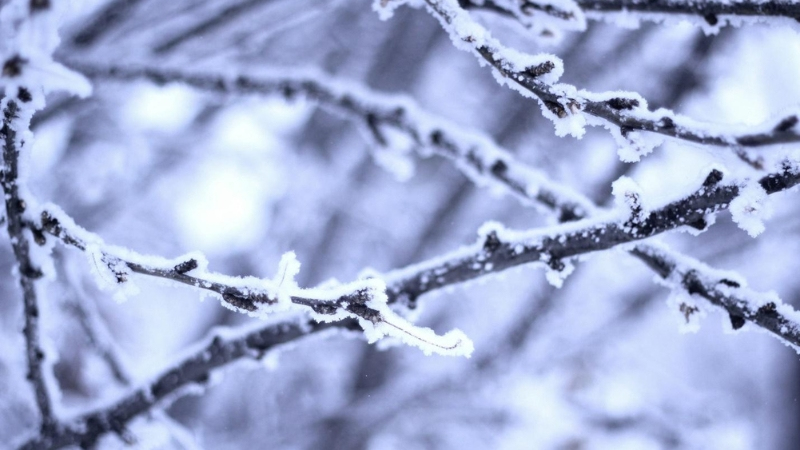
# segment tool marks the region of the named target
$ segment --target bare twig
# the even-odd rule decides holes
[[[333,329],[352,330],[360,330],[358,323],[352,319],[336,323],[283,323],[260,328],[232,338],[216,336],[203,348],[191,356],[181,361],[149,383],[138,388],[109,407],[79,417],[70,424],[52,432],[42,434],[24,444],[21,448],[27,450],[54,449],[69,446],[78,446],[82,448],[91,448],[102,435],[111,432],[122,435],[126,434],[126,427],[129,422],[141,414],[150,410],[160,403],[180,395],[181,391],[191,386],[202,385],[208,382],[210,373],[214,370],[244,358],[261,359],[267,351],[273,350],[282,344],[295,341],[305,336]]]

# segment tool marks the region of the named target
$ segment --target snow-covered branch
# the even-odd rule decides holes
[[[570,85],[557,83],[564,70],[562,61],[555,56],[546,54],[534,55],[524,54],[505,46],[472,18],[455,0],[427,0],[424,5],[438,19],[457,48],[474,53],[482,63],[487,63],[495,69],[494,74],[500,84],[509,86],[525,96],[537,98],[545,116],[554,122],[557,135],[583,136],[586,125],[607,127],[620,145],[620,158],[627,162],[637,161],[662,143],[663,136],[702,145],[738,149],[744,147],[757,147],[800,142],[797,114],[790,114],[775,123],[764,124],[753,129],[746,129],[699,122],[665,109],[650,111],[644,98],[637,94],[628,92],[592,93]],[[386,2],[378,1],[374,4],[383,19],[390,17],[395,8],[404,3],[400,1]]]
[[[401,154],[392,138],[398,133],[412,142],[422,156],[431,152],[454,161],[458,167],[479,184],[495,181],[529,203],[557,210],[562,220],[566,221],[585,216],[594,205],[551,181],[541,172],[520,164],[508,163],[514,159],[511,154],[498,148],[487,136],[458,127],[439,117],[433,117],[420,109],[413,100],[403,96],[382,94],[322,75],[305,72],[287,75],[285,70],[263,75],[222,75],[207,71],[168,69],[151,66],[143,67],[94,64],[76,61],[73,66],[92,79],[132,80],[145,79],[158,84],[179,83],[203,90],[229,94],[269,96],[280,95],[289,101],[301,97],[336,113],[342,114],[362,125],[376,144],[392,153]]]
[[[545,229],[517,232],[506,230],[498,224],[488,224],[481,229],[478,243],[441,257],[386,275],[389,297],[396,296],[411,304],[422,294],[449,285],[466,281],[523,264],[536,262],[549,269],[548,279],[556,285],[573,270],[569,260],[575,257],[635,242],[674,229],[686,227],[703,231],[708,225],[708,220],[713,214],[726,208],[739,196],[743,189],[738,183],[730,184],[719,183],[722,174],[714,170],[700,188],[688,196],[658,208],[647,210],[635,197],[623,193],[622,198],[629,200],[629,208],[621,208],[596,217]],[[769,174],[756,182],[764,194],[776,193],[800,184],[800,169],[796,164],[786,163],[781,171]],[[754,212],[758,209],[741,205],[742,210]],[[742,220],[748,220],[746,211]]]
[[[319,322],[298,323],[284,322],[254,329],[227,330],[216,334],[197,350],[171,368],[144,385],[137,388],[110,406],[75,418],[67,424],[40,434],[20,447],[25,450],[59,448],[73,446],[90,449],[106,433],[126,434],[126,427],[129,422],[142,414],[160,407],[181,395],[182,391],[208,383],[213,371],[242,359],[262,359],[267,352],[276,350],[280,345],[293,342],[306,336],[334,329],[358,331],[360,327],[357,321],[349,319],[333,323]]]
[[[631,20],[660,22],[672,19],[683,19],[713,31],[725,25],[737,25],[750,22],[768,22],[782,19],[788,23],[800,20],[800,5],[787,1],[737,1],[733,2],[715,1],[705,1],[701,2],[657,0],[653,1],[619,0],[575,0],[566,2],[519,0],[459,0],[461,6],[469,10],[483,10],[509,17],[517,20],[526,27],[531,27],[540,15],[546,15],[559,20],[569,22],[579,22],[582,18],[574,9],[579,9],[586,18],[597,20],[612,20],[617,16],[624,16],[624,21],[629,24]]]
[[[42,231],[56,237],[66,244],[85,252],[100,284],[117,291],[115,295],[123,297],[137,291],[131,276],[136,274],[163,279],[217,294],[224,305],[234,310],[262,318],[299,306],[311,313],[312,317],[319,322],[336,322],[354,318],[362,327],[368,340],[374,342],[385,336],[396,338],[408,344],[420,347],[426,354],[435,353],[449,355],[469,356],[472,351],[472,342],[459,330],[453,330],[442,336],[436,336],[432,330],[414,326],[391,310],[387,304],[388,299],[383,279],[367,278],[350,283],[307,289],[299,288],[294,279],[301,267],[291,252],[284,255],[276,275],[271,281],[252,277],[240,278],[209,272],[205,258],[199,254],[191,254],[172,260],[138,254],[129,250],[105,245],[100,239],[77,226],[68,216],[53,205],[45,206],[41,211],[41,226],[29,224],[40,236]]]
[[[633,248],[632,253],[643,261],[662,277],[670,288],[685,291],[691,295],[697,295],[722,308],[729,314],[731,325],[734,330],[742,328],[746,322],[750,322],[772,333],[788,343],[792,344],[796,350],[800,350],[800,313],[789,305],[782,302],[775,293],[760,293],[747,289],[743,279],[737,275],[713,269],[695,260],[677,254],[661,246],[640,246]],[[701,310],[697,305],[683,303],[678,305],[687,323],[694,322],[697,317],[702,315]]]
[[[160,84],[178,82],[200,89],[229,93],[264,95],[281,95],[288,99],[300,96],[347,116],[359,123],[363,123],[378,145],[390,148],[395,144],[386,134],[386,128],[402,133],[418,146],[454,161],[456,166],[480,185],[485,184],[504,190],[528,205],[540,205],[558,214],[560,223],[588,218],[598,214],[597,208],[585,197],[548,179],[545,175],[526,165],[482,135],[459,127],[422,111],[409,98],[384,95],[319,76],[224,76],[154,68],[98,67],[84,64],[79,67],[90,77],[128,80],[147,79]],[[611,231],[600,224],[597,229],[577,231],[570,235],[556,233],[549,240],[564,243],[565,248],[556,252],[541,250],[541,254],[520,252],[521,261],[503,257],[499,263],[480,253],[480,245],[462,262],[434,263],[433,270],[424,269],[426,263],[388,276],[390,281],[389,301],[413,302],[422,293],[508,267],[543,258],[560,268],[562,259],[632,241],[683,225],[704,229],[707,214],[724,207],[738,195],[738,185],[717,186],[723,174],[714,171],[695,194],[708,197],[684,200],[664,209],[650,218],[640,205],[628,204],[629,208],[638,208],[637,223],[627,222],[621,227],[631,234],[611,237],[620,230]],[[674,267],[668,273],[656,270],[663,278],[672,277],[683,266],[707,281],[704,292],[716,292],[710,287],[724,285],[730,274],[721,275],[701,263],[663,248],[640,244],[631,253],[652,267]],[[742,304],[755,293],[733,291],[728,287],[728,297],[718,293],[709,299],[735,317],[756,318],[730,306]],[[788,164],[783,171],[762,178],[759,185],[771,194],[797,183],[797,175]],[[791,334],[795,327],[779,328],[764,326],[789,341],[800,346],[800,340]],[[587,232],[584,244],[574,236]],[[708,189],[721,189],[713,196]],[[684,282],[678,288],[687,289]]]
[[[35,281],[43,277],[43,272],[31,255],[32,237],[30,233],[25,231],[23,216],[27,207],[19,181],[19,169],[20,147],[24,145],[25,136],[32,111],[20,111],[19,102],[25,102],[20,98],[14,99],[7,97],[2,102],[3,124],[0,130],[3,140],[3,157],[4,169],[0,178],[4,193],[6,226],[17,262],[19,280],[23,295],[24,328],[23,333],[25,337],[28,377],[33,387],[42,422],[41,427],[43,432],[53,429],[55,423],[50,396],[44,377],[42,365],[45,355],[40,342],[39,331],[39,309]],[[22,97],[30,101],[30,97],[23,94]]]

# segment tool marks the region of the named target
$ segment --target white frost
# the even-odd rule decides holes
[[[767,219],[772,215],[772,210],[767,193],[757,181],[749,181],[744,187],[740,188],[739,194],[731,203],[729,208],[733,219],[741,229],[745,231],[752,237],[756,237],[766,229],[763,220]]]

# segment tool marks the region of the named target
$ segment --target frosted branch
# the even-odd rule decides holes
[[[729,315],[732,328],[737,330],[743,327],[746,322],[750,322],[772,333],[791,345],[800,350],[800,314],[789,305],[783,303],[775,293],[759,293],[746,288],[745,281],[735,275],[713,269],[695,260],[677,254],[659,246],[637,246],[631,252],[643,261],[664,279],[671,288],[685,291],[692,295],[696,295],[725,310]],[[691,320],[691,314],[697,311],[684,310],[687,322]]]
[[[4,168],[0,180],[5,196],[6,226],[18,267],[18,275],[23,294],[24,327],[23,332],[25,338],[28,378],[33,387],[36,401],[42,419],[41,428],[43,432],[53,429],[56,422],[53,414],[50,395],[44,377],[42,365],[45,355],[40,342],[39,331],[39,309],[35,281],[43,277],[42,269],[33,261],[31,253],[32,234],[24,232],[23,216],[28,203],[23,198],[19,181],[19,168],[20,146],[24,145],[23,138],[30,116],[21,117],[17,99],[4,98],[3,103],[3,124],[0,131],[3,141],[3,156]]]
[[[344,115],[363,127],[377,145],[391,150],[394,145],[389,131],[402,134],[414,144],[421,156],[426,156],[430,152],[454,161],[458,168],[478,184],[491,183],[502,187],[530,205],[541,205],[557,210],[563,221],[585,216],[594,206],[584,198],[548,180],[544,174],[528,166],[517,164],[510,153],[497,147],[489,137],[457,126],[439,117],[434,117],[421,110],[412,99],[375,92],[318,74],[298,73],[287,75],[285,71],[262,75],[237,75],[229,76],[207,72],[149,67],[104,66],[83,62],[71,64],[91,79],[134,80],[145,79],[158,84],[181,83],[197,89],[227,94],[270,96],[279,95],[288,100],[303,98],[335,113]]]
[[[705,229],[708,223],[706,217],[726,208],[740,193],[740,184],[716,184],[709,181],[688,196],[644,213],[621,208],[593,218],[540,230],[513,232],[491,224],[483,228],[477,243],[436,259],[389,274],[386,278],[390,299],[396,297],[413,306],[416,299],[427,292],[527,263],[537,263],[551,270],[555,280],[570,271],[569,258],[628,244],[677,228]],[[792,187],[800,183],[800,169],[795,165],[787,163],[780,171],[761,178],[758,182],[769,195]],[[708,179],[719,181],[714,175]]]
[[[129,250],[105,245],[99,238],[80,228],[64,213],[52,205],[43,208],[41,214],[41,226],[32,223],[27,224],[40,234],[44,232],[56,237],[62,242],[86,253],[101,285],[117,290],[116,295],[125,295],[136,292],[131,275],[136,274],[167,280],[216,294],[220,297],[222,304],[236,311],[262,318],[300,306],[311,314],[317,322],[335,322],[354,318],[361,326],[369,343],[388,336],[417,347],[427,354],[434,353],[446,355],[469,356],[472,351],[472,343],[460,330],[453,330],[439,337],[432,330],[412,325],[389,308],[384,281],[373,277],[345,284],[307,289],[299,288],[294,280],[301,267],[291,252],[284,255],[276,275],[271,281],[252,277],[239,278],[208,272],[205,258],[199,254],[192,254],[172,260],[138,254]]]
[[[768,1],[764,2],[748,1],[725,2],[719,1],[705,1],[701,2],[656,0],[652,1],[622,0],[574,0],[569,4],[575,4],[588,19],[603,20],[613,19],[615,14],[626,14],[625,21],[635,20],[660,22],[674,18],[681,19],[693,18],[692,23],[714,31],[722,26],[758,21],[763,22],[779,20],[800,21],[800,4],[786,1]],[[578,18],[573,9],[564,6],[559,2],[520,0],[522,1],[486,0],[459,0],[463,8],[470,10],[482,10],[495,13],[515,19],[528,28],[536,15],[547,15],[562,21],[574,21]]]
[[[359,325],[354,319],[347,319],[336,323],[310,323],[306,324],[288,323],[275,324],[252,331],[239,332],[232,336],[218,334],[199,350],[157,377],[151,382],[136,389],[109,407],[76,418],[69,424],[36,437],[24,444],[21,449],[61,448],[68,446],[77,446],[90,449],[102,435],[111,432],[122,435],[126,434],[126,425],[135,418],[178,396],[190,386],[204,385],[209,381],[211,372],[242,359],[260,359],[268,352],[283,344],[293,342],[305,336],[333,329],[358,331]]]
[[[470,52],[495,69],[495,76],[500,84],[509,86],[526,96],[536,97],[545,116],[554,122],[557,136],[570,134],[578,138],[584,134],[586,125],[607,127],[620,145],[620,159],[629,162],[636,161],[661,143],[660,136],[708,146],[725,147],[739,150],[744,147],[757,147],[800,142],[800,131],[797,127],[798,117],[795,113],[775,123],[766,124],[747,130],[699,122],[665,109],[649,111],[646,100],[637,94],[617,92],[595,93],[577,89],[570,85],[556,83],[564,70],[561,60],[551,54],[528,55],[506,47],[479,24],[454,0],[426,0],[427,8],[440,22],[457,48]],[[376,2],[375,7],[385,19],[401,2]]]
[[[599,211],[587,198],[548,179],[545,175],[518,160],[509,152],[496,146],[489,138],[424,113],[409,98],[385,95],[319,76],[227,76],[145,67],[101,67],[84,64],[79,66],[89,77],[127,80],[148,79],[157,83],[183,83],[199,89],[227,93],[283,96],[289,100],[300,96],[363,124],[378,145],[392,147],[392,143],[383,131],[384,127],[404,134],[418,146],[454,161],[455,165],[479,185],[489,185],[509,193],[526,205],[539,205],[557,213],[560,223],[595,216]],[[523,261],[506,261],[498,265],[486,256],[480,256],[479,244],[471,256],[461,263],[452,260],[444,265],[471,267],[458,276],[455,267],[448,269],[436,264],[424,264],[394,272],[407,274],[389,283],[389,302],[400,301],[410,305],[423,293],[502,269],[504,264],[511,266],[538,259],[536,254],[526,256]],[[661,231],[683,225],[705,229],[705,215],[718,207],[726,207],[729,198],[738,198],[738,185],[730,185],[724,192],[704,200],[699,198],[666,208],[659,213],[661,218],[672,217],[671,224],[658,227]],[[676,260],[684,261],[708,281],[708,286],[724,284],[723,278],[701,263],[659,247],[658,251],[645,244],[639,244],[630,252],[653,268],[672,266]],[[648,236],[659,231],[647,228],[653,220],[641,203],[641,195],[634,186],[618,183],[615,187],[628,220],[635,220],[638,224],[630,230],[632,240],[640,232]],[[784,171],[764,177],[756,184],[772,193],[789,187],[797,182],[793,166],[786,166]],[[697,193],[709,195],[707,188],[724,188],[716,185],[723,179],[721,172],[713,172]],[[587,247],[571,238],[564,238],[565,244],[588,251],[600,250],[600,240]],[[545,252],[548,268],[561,266],[559,262],[567,253]],[[736,301],[723,301],[713,302],[735,317],[751,317],[726,307]],[[606,244],[615,245],[601,226],[598,232]],[[781,335],[790,342],[800,343]],[[697,214],[686,214],[694,209]]]

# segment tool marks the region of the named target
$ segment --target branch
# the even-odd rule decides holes
[[[693,143],[734,149],[800,142],[800,131],[797,127],[798,115],[789,115],[777,123],[760,126],[744,132],[698,122],[665,109],[650,111],[644,98],[635,93],[594,93],[577,89],[573,86],[555,83],[563,72],[562,61],[551,55],[528,55],[506,47],[496,39],[453,0],[425,0],[429,12],[440,20],[443,28],[448,32],[456,47],[470,52],[494,67],[498,83],[510,86],[526,96],[536,96],[545,115],[556,124],[556,134],[562,136],[568,134],[578,137],[583,136],[585,125],[602,126],[610,129],[620,146],[620,158],[631,163],[653,150],[662,141],[637,133],[645,132]],[[403,1],[379,2],[375,4],[384,19]]]
[[[240,332],[236,336],[228,337],[218,333],[203,348],[159,376],[153,381],[135,390],[109,407],[77,417],[71,424],[33,438],[19,448],[27,450],[52,449],[70,446],[77,446],[90,449],[102,435],[111,432],[125,436],[127,424],[141,414],[151,410],[158,404],[176,398],[190,387],[208,383],[212,371],[244,358],[261,359],[268,351],[311,334],[318,335],[327,330],[338,329],[356,331],[360,328],[356,320],[349,319],[336,323],[285,323],[275,324],[252,331]]]
[[[102,65],[84,62],[71,62],[72,66],[92,79],[133,80],[145,79],[160,85],[179,83],[201,90],[227,94],[270,96],[279,95],[288,100],[304,98],[336,113],[342,114],[360,124],[379,146],[392,148],[390,130],[401,133],[415,145],[421,155],[426,156],[426,150],[454,161],[462,171],[479,184],[499,181],[529,205],[543,205],[558,212],[562,219],[568,221],[585,215],[594,208],[591,202],[548,180],[543,173],[523,165],[508,163],[514,159],[509,153],[500,149],[486,136],[465,130],[437,117],[426,114],[409,98],[376,93],[338,81],[334,81],[328,76],[309,73],[286,74],[286,70],[259,76],[240,75],[228,76],[206,72],[144,66],[134,67]]]
[[[574,4],[590,19],[600,20],[608,18],[609,13],[640,13],[635,16],[640,20],[662,21],[671,17],[680,18],[695,17],[699,20],[692,23],[714,27],[734,24],[743,20],[764,21],[771,19],[785,19],[800,21],[800,4],[795,2],[777,1],[756,2],[748,1],[723,2],[714,0],[701,2],[654,0],[644,1],[634,0],[574,0]],[[544,14],[563,21],[575,21],[579,19],[573,10],[545,1],[520,0],[516,1],[470,0],[459,0],[461,7],[470,10],[485,10],[518,20],[525,26],[529,28],[537,13]]]
[[[32,262],[30,247],[31,235],[24,232],[23,218],[27,205],[20,192],[19,177],[19,167],[20,147],[25,145],[23,136],[26,131],[30,114],[26,112],[27,119],[20,117],[20,108],[16,100],[6,97],[3,101],[3,123],[0,131],[3,141],[3,161],[5,166],[0,179],[5,195],[6,225],[18,266],[19,280],[23,293],[24,333],[28,372],[27,377],[33,387],[36,401],[41,417],[41,431],[45,432],[52,429],[56,423],[52,409],[50,396],[44,378],[42,363],[45,356],[40,343],[38,324],[39,314],[35,281],[43,276],[41,269]],[[29,95],[20,97],[30,100]],[[28,91],[20,88],[20,93]]]
[[[227,93],[267,95],[281,95],[290,100],[301,96],[364,124],[379,145],[391,146],[383,127],[402,133],[416,144],[454,162],[459,169],[479,184],[488,184],[509,193],[526,205],[540,205],[557,213],[560,222],[584,219],[597,214],[597,208],[585,197],[548,179],[545,175],[527,166],[507,151],[496,146],[488,137],[462,129],[441,119],[424,114],[410,99],[383,95],[334,81],[308,75],[298,78],[286,75],[259,77],[240,76],[234,77],[147,68],[100,67],[84,64],[79,67],[93,78],[109,78],[125,80],[147,79],[160,84],[180,82],[199,89]],[[714,270],[698,262],[663,248],[640,244],[630,252],[654,269],[664,279],[681,278],[681,282],[673,287],[699,294],[724,309],[733,317],[743,317],[796,345],[800,345],[795,326],[786,327],[770,325],[751,312],[774,300],[758,300],[764,295],[745,290],[730,289],[731,275]],[[481,255],[480,242],[463,262],[453,258],[425,263],[395,272],[395,281],[389,283],[389,303],[399,302],[413,307],[419,296],[436,289],[541,258],[536,253],[505,258],[499,263]],[[723,174],[712,172],[706,182],[694,195],[650,214],[649,221],[642,221],[619,241],[612,239],[602,226],[591,233],[599,233],[604,243],[611,246],[640,239],[634,234],[641,231],[646,237],[682,225],[705,228],[705,216],[713,210],[726,207],[738,194],[738,185],[717,186]],[[758,183],[768,193],[778,192],[798,183],[797,170],[788,164],[782,171],[762,178]],[[585,237],[588,247],[565,237],[564,243],[585,252],[598,250],[602,240],[595,242],[590,234]],[[548,253],[548,264],[557,268],[573,252]],[[800,323],[788,313],[775,323]],[[697,288],[693,276],[702,280],[703,289]],[[499,246],[487,236],[484,245]],[[724,295],[717,287],[728,285]],[[504,251],[508,252],[511,243],[506,243]],[[751,305],[743,311],[740,305]],[[561,235],[550,239],[560,241]]]
[[[310,313],[318,322],[334,322],[356,318],[370,343],[386,336],[397,338],[407,344],[419,347],[425,354],[436,353],[446,355],[470,356],[473,344],[460,330],[452,330],[442,336],[435,335],[432,330],[414,326],[391,310],[387,304],[386,286],[382,280],[375,278],[363,279],[346,284],[310,289],[300,289],[294,280],[300,266],[292,252],[283,255],[277,274],[273,280],[265,280],[253,277],[238,278],[206,271],[207,263],[201,254],[192,254],[172,260],[138,254],[129,250],[107,246],[97,237],[77,226],[68,216],[53,205],[46,205],[41,212],[41,225],[30,223],[26,224],[40,234],[44,232],[56,237],[66,244],[86,253],[101,285],[118,290],[117,295],[126,295],[136,288],[130,284],[133,273],[167,280],[217,294],[225,306],[261,318],[299,306]]]
[[[571,269],[567,263],[570,258],[635,242],[671,230],[687,226],[701,230],[707,227],[706,217],[724,209],[738,196],[742,188],[737,184],[724,185],[707,183],[693,193],[683,198],[651,211],[636,210],[634,206],[627,212],[622,209],[605,214],[595,219],[588,219],[547,229],[522,232],[512,232],[490,224],[478,232],[481,236],[476,244],[433,260],[386,275],[390,299],[397,296],[412,305],[419,296],[435,289],[466,281],[523,264],[537,262],[553,271],[549,274],[557,278],[566,275]],[[768,195],[800,184],[800,168],[787,163],[781,171],[770,174],[757,181]],[[711,180],[718,176],[712,173]]]
[[[737,330],[743,327],[746,322],[750,322],[770,332],[793,345],[796,349],[800,349],[800,314],[789,305],[785,304],[773,293],[766,294],[755,292],[746,288],[743,280],[707,266],[697,261],[675,254],[664,248],[656,246],[638,246],[630,252],[638,257],[663,278],[671,288],[683,290],[692,295],[698,295],[729,313],[732,329]],[[688,323],[692,318],[692,314],[699,312],[688,305],[683,312]]]

